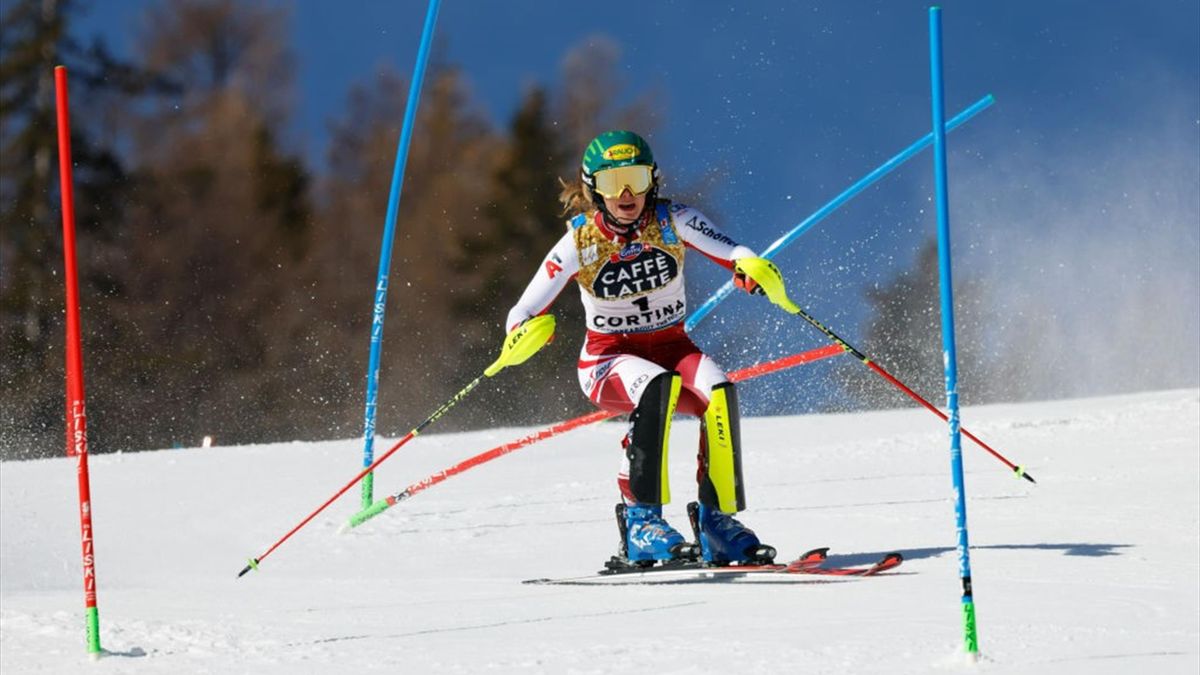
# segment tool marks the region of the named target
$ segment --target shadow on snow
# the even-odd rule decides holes
[[[972,545],[970,550],[1036,550],[1056,552],[1060,551],[1067,556],[1101,557],[1121,555],[1120,549],[1131,548],[1132,544],[1092,543],[1033,543],[1023,544]],[[877,561],[886,552],[867,552],[841,555],[830,553],[828,560],[831,565],[848,566],[867,564]],[[956,553],[957,547],[930,547],[913,549],[897,549],[904,557],[905,561],[911,561],[938,557],[943,555]]]

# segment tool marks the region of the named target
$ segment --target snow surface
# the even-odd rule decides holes
[[[618,426],[608,424],[577,430],[518,451],[432,487],[343,536],[335,532],[359,504],[356,487],[241,580],[235,574],[354,475],[360,462],[360,442],[294,443],[96,456],[91,461],[102,643],[111,652],[95,664],[85,656],[74,462],[63,459],[3,463],[0,473],[0,670],[13,673],[331,673],[377,671],[417,673],[774,673],[1198,673],[1200,662],[1200,390],[1184,390],[1094,399],[964,409],[964,425],[1033,473],[1039,486],[1015,479],[1003,466],[964,438],[981,663],[966,666],[960,656],[961,622],[947,443],[941,423],[924,410],[752,419],[743,422],[750,507],[742,518],[785,554],[827,544],[833,563],[861,564],[895,548],[908,558],[902,569],[885,577],[826,583],[594,587],[527,586],[522,578],[578,575],[596,569],[614,550]],[[377,496],[396,491],[444,467],[530,431],[506,429],[421,437],[394,455],[377,473]],[[676,425],[672,466],[675,499],[666,513],[685,528],[684,504],[692,495],[694,420]]]

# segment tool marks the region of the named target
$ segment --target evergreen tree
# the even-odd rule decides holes
[[[527,267],[530,258],[538,256],[554,244],[564,231],[558,201],[557,169],[560,162],[559,140],[548,123],[545,91],[535,87],[525,97],[511,124],[505,149],[491,177],[492,183],[485,212],[489,229],[469,233],[461,238],[461,249],[455,269],[477,279],[471,295],[460,299],[457,308],[468,315],[476,315],[494,304],[519,295],[525,281],[521,278],[525,270],[514,275],[513,267]]]
[[[474,359],[491,351],[493,343],[480,344],[478,323],[495,320],[490,316],[460,317],[451,310],[469,290],[451,270],[461,232],[479,227],[499,140],[469,98],[461,74],[454,68],[434,64],[428,73],[409,153],[396,227],[389,280],[377,414],[379,433],[403,433],[429,412],[429,408],[459,388]],[[368,359],[371,311],[382,234],[407,86],[394,72],[384,70],[370,85],[356,86],[350,93],[346,113],[333,121],[329,157],[330,173],[321,184],[320,213],[311,255],[306,262],[305,281],[321,314],[312,345],[321,358],[310,360],[315,376],[326,384],[331,403],[325,417],[341,433],[361,433],[365,369]],[[465,409],[445,421],[446,429],[466,424]]]
[[[482,369],[494,354],[496,340],[503,334],[506,309],[518,299],[544,254],[561,238],[567,227],[558,200],[560,167],[566,162],[563,138],[549,118],[547,92],[536,86],[527,92],[510,124],[504,149],[491,176],[482,229],[464,234],[454,266],[470,290],[456,302],[455,311],[465,321],[472,321],[482,347],[471,361]],[[479,423],[504,424],[535,421],[578,411],[580,405],[563,405],[563,394],[576,384],[574,373],[583,318],[582,308],[574,298],[576,290],[569,286],[553,310],[561,327],[557,340],[531,367],[512,372],[507,389],[518,388],[522,393],[522,407],[511,406],[511,400],[496,394],[493,414]]]
[[[357,88],[334,126],[328,173],[316,183],[280,134],[290,109],[291,59],[285,38],[286,16],[272,3],[192,0],[151,5],[135,40],[133,65],[118,62],[98,43],[83,51],[66,31],[75,6],[70,0],[19,0],[5,5],[0,34],[0,135],[5,170],[0,178],[0,300],[2,447],[56,454],[62,452],[62,310],[53,105],[53,65],[71,65],[75,117],[73,142],[91,446],[94,451],[167,447],[214,434],[221,443],[356,435],[361,429],[361,401],[378,246],[407,86],[388,72],[371,86]],[[473,102],[460,72],[435,62],[422,95],[397,224],[379,411],[380,433],[404,432],[496,357],[505,311],[516,300],[541,257],[564,232],[556,178],[575,180],[582,143],[603,128],[623,126],[648,130],[651,106],[617,107],[595,90],[617,91],[614,49],[595,42],[568,57],[561,86],[530,89],[506,132],[496,132]],[[558,340],[533,367],[518,369],[443,424],[447,429],[546,420],[589,409],[577,392],[574,361],[582,331],[581,311],[571,289],[554,310],[563,323]]]
[[[296,342],[304,338],[303,298],[291,282],[295,266],[307,248],[310,219],[306,172],[298,158],[280,149],[275,130],[285,123],[291,59],[283,35],[284,13],[261,3],[235,3],[228,0],[188,0],[151,7],[137,43],[141,63],[176,85],[175,95],[159,97],[126,116],[133,163],[137,164],[137,193],[127,221],[129,255],[122,276],[128,295],[113,310],[128,319],[123,345],[107,355],[124,366],[112,373],[111,386],[121,389],[124,409],[137,410],[141,417],[121,426],[130,434],[121,440],[123,447],[157,447],[196,442],[204,434],[247,443],[296,434],[295,415],[302,414],[303,390],[291,377]]]
[[[75,114],[71,120],[80,286],[85,305],[99,297],[119,295],[124,291],[114,269],[128,184],[127,168],[110,145],[97,140],[97,129],[86,112],[107,96],[126,101],[158,84],[143,72],[113,58],[100,41],[85,49],[71,36],[69,28],[79,5],[68,0],[21,0],[7,4],[0,22],[0,154],[3,164],[0,180],[0,354],[0,417],[6,420],[0,447],[16,451],[30,449],[39,456],[61,453],[63,448],[46,440],[61,436],[63,401],[62,260],[55,110],[54,67],[65,64],[70,72],[71,100]],[[102,351],[112,338],[109,318],[87,315],[84,325],[84,341],[91,351]],[[94,371],[94,364],[85,358],[87,371]]]

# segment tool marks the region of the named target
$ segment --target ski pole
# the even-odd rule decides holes
[[[341,533],[358,526],[398,503],[455,475],[527,446],[573,429],[618,416],[619,413],[601,410],[558,423],[511,442],[501,445],[462,461],[409,486],[400,492],[377,501],[353,516],[340,529]],[[838,345],[830,345],[744,368],[730,373],[728,378],[734,382],[752,379],[763,375],[841,354],[843,350]]]
[[[543,347],[553,334],[555,321],[552,315],[543,315],[529,320],[512,331],[506,339],[500,357],[484,371],[405,436],[393,445],[389,450],[360,472],[356,476],[259,556],[251,559],[238,575],[239,579],[252,569],[257,569],[262,560],[268,556],[327,507],[423,430],[444,415],[479,385],[484,378],[494,376],[506,367],[522,363]]]
[[[748,270],[747,274],[757,282],[771,301],[790,313],[798,315],[823,333],[840,348],[854,356],[870,368],[944,421],[949,421],[947,415],[833,332],[812,316],[788,299],[784,290],[781,273],[773,263],[761,258],[751,258],[738,260],[738,272]],[[1036,484],[1035,480],[1024,468],[1013,463],[965,428],[960,428],[961,432],[1012,470],[1015,475]]]

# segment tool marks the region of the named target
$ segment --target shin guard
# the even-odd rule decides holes
[[[657,376],[648,383],[631,418],[632,427],[626,452],[629,463],[629,489],[637,502],[648,504],[667,504],[670,500],[667,465],[670,427],[681,389],[681,379],[678,373],[671,371]]]
[[[741,460],[740,423],[736,390],[733,383],[727,382],[714,386],[702,423],[702,447],[700,460],[699,493],[700,501],[707,506],[728,514],[746,509]]]

